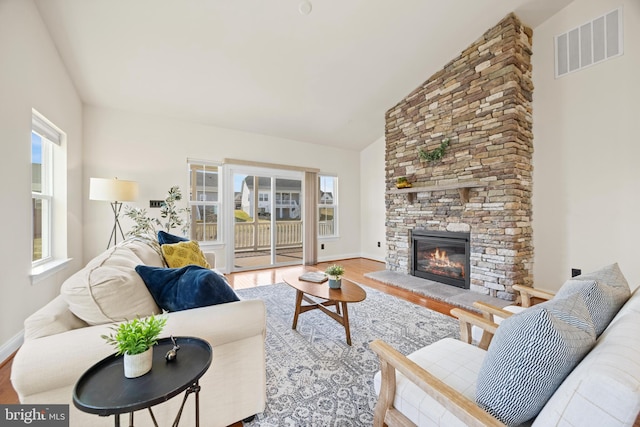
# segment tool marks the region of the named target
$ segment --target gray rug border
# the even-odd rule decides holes
[[[364,276],[382,283],[411,291],[411,292],[453,305],[470,311],[479,312],[473,305],[474,302],[478,301],[502,308],[509,305],[513,305],[514,301],[509,301],[472,291],[405,274],[388,270],[383,270],[379,271],[367,273]]]

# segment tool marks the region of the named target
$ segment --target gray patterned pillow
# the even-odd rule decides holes
[[[560,289],[555,297],[565,297],[569,295],[577,293],[581,295],[592,318],[596,332],[596,336],[599,336],[606,328],[613,318],[628,299],[630,295],[630,290],[628,284],[617,263],[606,266],[595,272],[578,276],[567,281]]]
[[[565,378],[595,343],[595,333],[591,317],[580,294],[574,294],[563,298],[556,297],[550,301],[537,305],[512,316],[502,322],[491,343],[477,380],[476,401],[478,405],[507,425],[514,426],[523,423],[537,415]]]

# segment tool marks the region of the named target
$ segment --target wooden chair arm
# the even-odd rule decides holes
[[[490,343],[498,327],[498,325],[492,321],[480,316],[458,308],[455,308],[450,311],[451,315],[459,319],[461,340],[469,344],[472,344],[471,326],[476,326],[483,329],[483,335],[477,346],[482,349],[487,350]]]
[[[370,343],[370,347],[378,356],[380,360],[382,381],[380,395],[374,411],[374,427],[382,427],[385,422],[389,427],[398,426],[413,426],[415,425],[392,405],[395,396],[396,380],[395,370],[401,373],[468,426],[476,427],[487,426],[504,427],[504,424],[479,407],[476,403],[466,397],[434,376],[383,341],[375,340]]]
[[[488,314],[492,316],[497,316],[505,319],[509,317],[515,313],[513,313],[498,307],[478,301],[472,303],[474,307],[481,311],[483,315]],[[493,317],[490,318],[493,319]]]
[[[521,303],[523,307],[529,307],[532,305],[531,301],[531,297],[534,297],[546,300],[552,299],[555,295],[554,293],[547,291],[526,286],[518,285],[513,285],[513,289],[519,292],[521,297]]]

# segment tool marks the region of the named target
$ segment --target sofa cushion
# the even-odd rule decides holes
[[[141,276],[158,305],[163,309],[171,312],[237,301],[240,300],[224,277],[209,269],[194,265],[190,265],[180,268],[160,268],[141,265],[136,267],[136,271]]]
[[[163,244],[161,247],[165,260],[169,268],[180,268],[189,265],[195,265],[210,269],[211,267],[196,241],[185,241],[172,244]]]
[[[476,403],[505,424],[512,426],[523,423],[536,416],[564,379],[595,343],[595,333],[589,313],[581,296],[576,294],[563,298],[556,297],[552,300],[529,308],[504,320],[498,329],[490,345],[478,378],[476,394]]]
[[[611,264],[595,272],[583,275],[577,276],[565,282],[556,295],[556,298],[561,298],[574,293],[579,293],[583,298],[591,316],[593,321],[597,337],[601,334],[619,310],[629,298],[630,292],[628,283],[619,268],[618,264]]]
[[[140,277],[135,270],[135,266],[143,263],[127,245],[118,245],[107,250],[89,262],[87,266],[67,279],[61,287],[61,292],[72,313],[89,324],[93,325],[128,320],[138,316],[142,317],[160,313],[159,308]]]
[[[640,341],[638,331],[640,320],[640,312],[632,308],[640,306],[640,292],[636,291],[627,304],[623,307],[598,339],[596,345],[564,381],[535,420],[534,427],[541,427],[561,425],[574,426],[596,426],[619,427],[633,425],[640,410]]]
[[[142,264],[150,266],[166,267],[166,263],[159,243],[154,239],[137,236],[126,240],[122,245],[132,250],[133,253],[140,259]]]
[[[471,401],[475,400],[476,380],[486,354],[484,350],[452,338],[443,338],[410,354],[406,357],[411,360],[445,383],[461,393]],[[418,426],[432,426],[465,427],[465,423],[456,417],[435,399],[429,395],[402,374],[396,371],[396,391],[394,399],[394,406],[408,418]],[[381,380],[381,374],[379,370],[374,377],[374,389],[379,395]]]
[[[160,230],[157,234],[159,245],[178,243],[180,242],[189,241],[189,239],[184,237],[174,235],[169,233],[162,230]]]

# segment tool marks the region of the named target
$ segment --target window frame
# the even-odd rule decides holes
[[[318,217],[317,219],[318,229],[318,239],[324,239],[339,238],[339,224],[338,217],[339,219],[338,188],[339,190],[338,176],[329,174],[325,174],[319,173],[318,176],[317,213]],[[327,222],[321,220],[321,210],[329,208],[333,210],[334,215],[333,218],[333,233],[329,234],[321,234],[322,226],[321,227],[322,222]],[[333,198],[332,203],[322,203],[323,185],[323,180],[329,178],[333,180],[333,189],[332,194]]]
[[[197,240],[200,245],[218,245],[223,243],[223,222],[224,220],[222,212],[223,206],[223,192],[222,180],[223,172],[221,163],[209,161],[193,159],[187,159],[187,166],[189,195],[188,206],[192,213],[196,207],[202,206],[206,212],[206,206],[215,206],[217,220],[216,223],[216,239],[206,239],[206,233],[203,233],[204,240]],[[199,170],[193,167],[199,167],[200,171],[207,172],[207,168],[216,168],[217,180],[217,200],[213,201],[205,200],[199,200],[197,186],[194,195],[192,189],[192,181],[193,173]],[[193,240],[196,227],[192,220],[194,215],[189,215],[190,236]],[[192,196],[196,198],[196,200],[192,200]],[[205,181],[203,179],[203,187]]]
[[[55,169],[53,152],[55,147],[61,145],[62,133],[52,125],[41,115],[34,110],[32,114],[31,138],[30,142],[32,147],[31,155],[32,173],[31,196],[32,200],[31,223],[31,241],[32,251],[31,260],[32,268],[51,262],[54,258],[53,252],[55,235],[54,226],[54,169]],[[40,138],[41,161],[40,176],[41,187],[39,192],[33,190],[33,167],[34,163],[33,152],[33,134]],[[34,260],[35,244],[35,229],[36,225],[35,206],[36,200],[41,202],[41,257]]]

